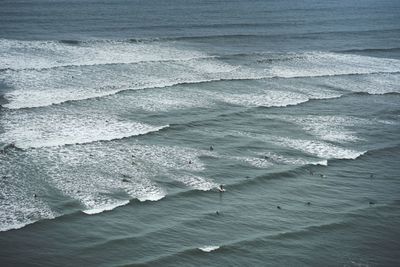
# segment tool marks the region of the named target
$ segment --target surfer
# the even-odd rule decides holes
[[[218,189],[220,192],[225,192],[225,189],[224,189],[222,184],[221,184]]]
[[[188,163],[191,164],[192,164],[192,161],[190,159]]]
[[[214,149],[212,145],[211,145],[209,149],[211,151],[215,150]]]
[[[277,209],[281,210],[281,207],[279,206],[277,206]]]

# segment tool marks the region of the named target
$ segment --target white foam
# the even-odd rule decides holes
[[[310,99],[304,94],[289,91],[273,90],[266,90],[261,92],[257,91],[255,92],[239,94],[234,94],[226,93],[218,95],[221,100],[228,103],[245,106],[254,106],[277,107],[284,107],[290,105],[294,105],[308,101]]]
[[[43,114],[32,112],[10,112],[3,116],[3,125],[5,132],[0,135],[0,141],[6,143],[15,143],[16,146],[21,148],[59,146],[69,144],[87,143],[96,141],[120,139],[126,137],[141,135],[160,130],[170,126],[153,126],[138,122],[122,121],[109,115],[103,114],[77,114],[60,111],[50,111]]]
[[[95,143],[92,145],[60,147],[54,147],[31,150],[27,151],[31,157],[36,159],[43,163],[42,169],[50,179],[48,182],[69,198],[76,199],[82,204],[84,213],[93,214],[113,209],[128,203],[130,199],[138,199],[141,201],[150,200],[155,201],[160,199],[165,196],[165,191],[149,179],[152,175],[151,170],[133,165],[131,154],[124,153],[121,147],[109,147],[105,146],[100,143]]]
[[[92,209],[83,210],[84,213],[90,215],[101,213],[105,211],[109,211],[114,209],[117,207],[127,205],[129,202],[129,200],[124,200],[126,201],[122,201],[111,204],[100,206],[98,206]]]
[[[312,162],[309,164],[316,165],[327,166],[328,164],[328,160],[320,160],[322,161]]]
[[[134,148],[135,150],[131,152],[138,156],[141,161],[149,163],[156,168],[191,171],[200,171],[204,170],[204,164],[196,158],[200,155],[204,153],[194,149],[177,147],[173,146],[161,146],[143,145]]]
[[[218,187],[218,184],[211,180],[200,176],[187,174],[182,175],[178,176],[173,176],[173,179],[178,181],[191,188],[198,190],[204,191],[208,191]]]
[[[365,151],[358,151],[350,149],[343,148],[326,142],[314,140],[294,139],[282,137],[275,138],[277,142],[286,147],[289,147],[295,149],[300,150],[309,154],[317,156],[324,159],[355,159],[361,155],[365,154]]]
[[[400,93],[400,86],[399,88],[400,80],[400,74],[396,73],[381,73],[375,74],[363,75],[359,77],[331,77],[323,79],[324,83],[330,86],[353,92],[363,92],[371,94],[382,94],[395,92],[396,93]]]
[[[262,158],[246,157],[228,157],[231,159],[244,162],[252,166],[259,168],[269,168],[273,166],[274,164],[266,159]]]
[[[48,183],[55,187],[67,197],[78,200],[83,206],[82,210],[89,215],[112,209],[125,204],[130,199],[137,199],[141,201],[157,201],[165,197],[167,191],[151,180],[152,178],[161,174],[178,179],[188,187],[200,190],[209,190],[217,185],[210,180],[199,176],[186,173],[188,171],[203,170],[203,165],[196,157],[204,152],[198,150],[175,147],[168,147],[152,145],[133,145],[127,146],[116,142],[111,147],[104,143],[93,143],[82,146],[78,145],[59,147],[49,147],[25,151],[36,162],[40,163],[40,167],[49,179]],[[194,162],[191,164],[187,163],[190,158]]]
[[[165,190],[154,183],[148,178],[149,174],[146,173],[147,170],[142,171],[140,166],[137,166],[136,169],[137,171],[142,173],[141,175],[140,182],[135,185],[134,187],[130,187],[125,189],[128,193],[131,196],[137,199],[142,202],[147,201],[156,201],[160,200],[166,196],[166,192]],[[145,175],[148,177],[144,177]]]
[[[220,248],[220,246],[202,246],[204,247],[199,247],[198,249],[204,252],[209,252],[214,251]]]
[[[0,231],[7,231],[13,229],[18,229],[43,219],[52,219],[56,217],[56,214],[41,197],[35,198],[33,194],[36,190],[38,186],[35,181],[31,182],[27,176],[28,174],[20,173],[18,178],[13,174],[5,177],[7,178],[0,177]],[[0,160],[0,173],[13,172],[17,171],[14,169],[8,169],[11,167],[10,162]]]
[[[167,88],[156,90],[142,90],[132,94],[117,95],[113,97],[113,103],[117,104],[119,109],[123,109],[127,107],[129,102],[129,108],[134,109],[143,110],[151,112],[164,112],[174,110],[185,109],[197,107],[210,107],[213,105],[212,96],[200,90],[189,90],[192,89],[183,87],[181,88]]]
[[[342,115],[335,116],[327,115],[329,116],[313,115],[268,115],[267,118],[273,118],[282,120],[290,122],[301,126],[303,130],[321,139],[321,140],[337,142],[354,142],[360,140],[360,139],[353,130],[349,129],[370,123],[365,119],[358,118],[350,116],[340,116]]]
[[[296,157],[292,157],[285,155],[286,156],[280,155],[269,151],[264,153],[259,153],[260,156],[265,156],[270,160],[277,163],[301,166],[310,164],[313,165],[320,165],[325,166],[329,165],[327,160],[313,160]]]
[[[113,209],[126,204],[132,199],[137,199],[141,201],[158,201],[167,195],[167,191],[152,180],[161,174],[167,177],[177,177],[185,186],[201,190],[208,190],[216,185],[212,180],[188,173],[190,172],[204,169],[203,165],[197,157],[206,152],[192,149],[151,145],[131,144],[127,147],[125,142],[114,142],[111,147],[106,143],[96,142],[83,145],[78,145],[55,147],[43,147],[24,151],[24,157],[0,156],[1,163],[0,167],[2,172],[13,170],[23,179],[17,180],[29,183],[20,185],[12,190],[5,191],[8,187],[0,187],[0,204],[2,208],[0,212],[0,230],[6,230],[19,227],[46,218],[52,218],[56,216],[47,205],[43,197],[34,198],[31,192],[40,192],[30,186],[41,186],[40,182],[28,179],[33,165],[36,170],[40,170],[40,177],[46,185],[52,187],[63,195],[69,200],[75,200],[81,204],[80,210],[87,214],[95,214]],[[192,159],[193,164],[188,164],[187,159]],[[27,177],[23,177],[22,173],[26,173]]]
[[[138,200],[142,202],[147,201],[158,201],[165,197],[165,193],[161,192],[157,192],[156,194],[150,194],[137,197]]]
[[[290,60],[276,62],[270,69],[272,75],[280,77],[290,78],[297,77],[312,77],[338,75],[359,74],[367,74],[381,72],[400,72],[400,60],[393,59],[377,58],[372,57],[346,54],[319,52],[310,52],[302,54],[302,57],[295,57]]]
[[[60,103],[71,100],[79,100],[112,95],[125,90],[138,90],[150,88],[160,88],[185,83],[196,83],[229,79],[238,79],[254,77],[253,72],[224,63],[214,59],[203,59],[199,60],[192,60],[181,62],[148,62],[139,64],[94,66],[82,68],[78,68],[38,70],[27,70],[18,72],[8,71],[0,73],[0,76],[9,87],[14,89],[5,94],[5,98],[10,102],[3,105],[11,109],[15,109],[27,107],[37,107]]]
[[[80,60],[88,65],[52,69],[13,71],[2,71],[0,76],[13,90],[6,93],[5,97],[10,101],[3,106],[13,109],[44,106],[60,103],[71,100],[79,100],[112,95],[125,90],[137,90],[151,88],[160,88],[185,83],[198,83],[210,81],[237,79],[254,79],[269,78],[275,76],[287,78],[298,77],[314,77],[330,75],[384,73],[371,75],[363,82],[348,83],[335,79],[333,86],[336,82],[343,84],[344,88],[348,90],[374,93],[399,92],[398,81],[400,76],[392,73],[400,71],[400,60],[386,59],[361,56],[319,52],[301,53],[286,60],[273,62],[272,66],[262,70],[256,66],[249,66],[228,64],[197,51],[190,51],[180,48],[175,48],[168,45],[154,48],[152,44],[141,44],[136,52],[137,44],[109,42],[88,45],[95,53],[89,58],[79,56]],[[325,89],[315,90],[308,88],[292,88],[297,90],[269,92],[274,90],[265,90],[261,95],[258,91],[245,94],[232,94],[228,96],[221,96],[223,101],[230,103],[249,106],[284,106],[301,103],[311,98],[324,98],[339,97],[340,93]],[[97,62],[105,62],[107,58],[100,52],[106,47],[107,52],[118,50],[119,46],[127,47],[118,52],[118,56],[111,56],[111,63],[124,63],[125,56],[129,59],[125,62],[137,64],[115,65],[92,65],[92,59]],[[87,49],[68,45],[50,43],[51,47],[61,45],[63,53],[76,53],[75,49]],[[153,57],[158,58],[176,59],[179,61],[145,61]],[[20,57],[29,58],[30,50],[22,49],[24,54]],[[132,62],[132,58],[146,58],[139,63]],[[176,105],[176,100],[170,99],[170,106]],[[14,60],[6,59],[8,65],[13,64]],[[46,42],[37,45],[50,45]],[[140,48],[150,52],[146,54]],[[24,61],[21,65],[30,64]]]
[[[25,41],[0,39],[0,66],[16,70],[52,68],[66,66],[82,66],[102,64],[110,64],[123,63],[125,64],[152,61],[189,60],[197,58],[210,57],[202,52],[178,49],[166,43],[162,44],[158,43],[131,43],[123,41],[100,41],[82,42],[78,45],[71,45],[54,41]]]
[[[14,229],[19,229],[43,219],[52,219],[56,216],[53,211],[48,208],[44,208],[37,205],[28,204],[28,207],[22,206],[27,203],[26,199],[21,203],[6,203],[0,202],[2,208],[0,212],[0,231],[6,231]]]

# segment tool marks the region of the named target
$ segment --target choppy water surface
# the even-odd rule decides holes
[[[92,1],[3,1],[0,5],[0,175],[0,266],[396,266],[400,264],[397,254],[400,248],[399,176],[400,144],[400,5],[395,1],[306,1],[301,3],[290,1],[132,1]],[[220,184],[225,186],[225,193],[217,192]]]

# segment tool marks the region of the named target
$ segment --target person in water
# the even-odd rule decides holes
[[[214,150],[213,146],[211,145],[209,150],[212,151]]]
[[[222,183],[219,187],[219,191],[222,192],[226,191],[225,190],[223,187]]]

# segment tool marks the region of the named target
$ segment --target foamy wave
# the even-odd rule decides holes
[[[194,189],[204,191],[208,191],[218,187],[218,184],[211,180],[199,176],[186,174],[188,175],[176,176],[173,179],[178,181],[184,184],[184,185]]]
[[[320,160],[322,161],[313,162],[309,163],[312,165],[316,165],[327,166],[328,164],[328,160]]]
[[[90,215],[112,210],[118,207],[129,204],[129,200],[118,200],[108,195],[113,191],[118,191],[126,193],[132,198],[141,201],[157,201],[165,197],[165,191],[153,184],[150,180],[143,178],[141,180],[135,179],[127,182],[112,180],[108,177],[96,177],[96,181],[95,185],[88,189],[84,190],[78,190],[72,191],[67,188],[66,193],[81,202],[86,208],[83,212]],[[108,180],[109,185],[105,188],[97,180]],[[79,181],[75,186],[82,187],[84,181]],[[86,181],[90,183],[90,180]]]
[[[112,209],[126,204],[128,200],[135,199],[142,201],[158,201],[166,196],[166,190],[153,181],[152,178],[161,174],[169,176],[178,175],[187,186],[192,186],[200,190],[206,190],[217,185],[209,180],[185,172],[192,170],[199,170],[203,168],[201,162],[195,158],[203,152],[197,150],[184,148],[134,144],[127,146],[122,142],[116,142],[112,146],[102,143],[92,143],[82,146],[47,147],[25,151],[28,159],[26,165],[33,160],[41,170],[44,176],[49,178],[45,181],[71,200],[75,199],[81,203],[83,212],[87,214],[94,214]],[[194,162],[190,165],[185,159],[190,159]]]
[[[31,212],[22,210],[15,211],[11,211],[7,210],[2,213],[4,214],[1,214],[2,218],[0,221],[0,232],[6,231],[23,228],[24,227],[28,225],[32,224],[38,221],[46,219],[54,219],[55,215],[51,211],[42,213],[44,212],[42,211],[38,212],[37,219],[32,219],[28,217],[33,215]],[[2,204],[2,208],[4,207]]]
[[[46,203],[39,199],[34,198],[32,193],[29,191],[24,191],[24,189],[28,190],[25,185],[18,185],[18,188],[9,188],[13,186],[1,184],[2,187],[0,193],[0,231],[7,231],[13,229],[18,229],[44,219],[52,219],[56,217],[55,213],[50,209]]]
[[[360,138],[356,136],[356,133],[349,128],[369,123],[368,120],[349,116],[329,116],[307,115],[298,116],[290,115],[269,115],[266,117],[287,121],[299,125],[302,129],[313,135],[318,137],[323,140],[327,141],[340,142],[351,142],[358,141]]]
[[[317,156],[321,158],[328,159],[355,159],[364,154],[367,151],[358,151],[350,149],[342,148],[329,143],[313,140],[294,139],[286,138],[277,138],[277,140],[281,145],[303,151],[309,154]]]
[[[99,206],[91,209],[83,210],[82,212],[86,214],[91,215],[101,213],[105,211],[109,211],[114,209],[117,207],[127,205],[129,202],[129,200],[124,200],[126,201],[122,201],[111,204],[107,204],[103,206]]]
[[[107,64],[126,63],[124,64],[153,61],[188,60],[197,58],[210,57],[201,52],[178,49],[167,44],[145,43],[132,43],[121,41],[108,41],[86,42],[79,45],[72,45],[65,43],[54,41],[25,41],[0,39],[0,65],[5,69],[23,70],[30,69],[35,69],[39,70],[57,67],[76,66],[84,66],[102,64]]]
[[[273,166],[274,164],[266,159],[264,158],[245,157],[228,157],[231,159],[244,162],[252,166],[259,168],[269,168]]]
[[[198,249],[204,252],[209,252],[214,251],[220,248],[220,246],[202,246],[204,247],[199,247]]]
[[[196,158],[203,153],[197,150],[187,148],[183,148],[174,146],[162,146],[142,145],[142,146],[135,148],[134,154],[139,153],[140,160],[150,163],[155,167],[165,169],[169,169],[187,171],[201,171],[205,169],[204,164]]]
[[[363,74],[393,72],[400,72],[400,60],[379,58],[355,55],[320,52],[313,52],[311,53],[304,53],[302,58],[294,58],[288,61],[276,62],[271,68],[271,72],[274,76],[287,78],[300,77],[307,77],[330,76],[336,75]]]
[[[5,132],[0,135],[0,141],[6,143],[14,143],[17,147],[24,148],[31,148],[56,146],[60,146],[68,144],[77,144],[88,143],[96,141],[106,141],[141,135],[155,132],[168,127],[168,125],[162,126],[153,126],[138,122],[120,121],[116,119],[104,117],[101,115],[82,115],[77,117],[60,113],[47,113],[44,117],[40,114],[16,112],[7,114],[3,117]]]
[[[266,91],[260,92],[241,94],[231,94],[227,93],[219,95],[222,101],[233,104],[245,106],[254,106],[277,107],[285,107],[291,105],[295,105],[301,103],[306,102],[310,99],[306,95],[299,93],[288,91],[272,90]]]
[[[24,223],[8,223],[10,224],[4,223],[2,222],[0,226],[0,232],[12,230],[17,229],[23,228],[24,227],[35,222],[36,221],[28,221]]]
[[[285,156],[270,152],[265,152],[267,153],[259,153],[260,156],[265,158],[265,159],[274,162],[272,163],[285,164],[301,166],[310,164],[313,165],[318,165],[327,166],[329,161],[325,160],[314,160],[302,158],[298,158],[292,157],[285,155]]]
[[[250,78],[259,78],[264,76],[255,73],[247,68],[234,66],[215,60],[206,59],[208,60],[201,60],[189,61],[181,63],[172,62],[160,63],[149,63],[133,65],[92,67],[83,69],[77,68],[57,70],[13,72],[3,73],[4,81],[9,87],[15,89],[6,93],[5,98],[10,102],[3,106],[12,109],[45,106],[62,103],[68,101],[82,100],[92,98],[109,96],[127,90],[139,90],[153,88],[160,88],[188,83],[198,83],[214,81]],[[134,79],[132,79],[132,73],[136,73]]]
[[[162,188],[153,183],[151,180],[147,179],[142,179],[141,178],[140,183],[136,183],[135,187],[130,187],[125,189],[128,194],[142,202],[147,201],[156,201],[160,200],[166,196],[166,191]],[[136,168],[140,168],[140,166],[136,166]]]
[[[31,174],[34,173],[40,173],[40,170],[34,171],[35,164],[25,158],[26,157],[7,155],[0,155],[0,231],[5,231],[13,229],[18,229],[35,222],[46,219],[53,219],[58,215],[45,200],[47,199],[43,197],[45,188],[42,183],[42,178]]]
[[[328,86],[351,92],[363,92],[371,94],[400,93],[400,87],[398,86],[400,83],[400,73],[380,73],[378,74],[372,74],[364,75],[359,79],[354,79],[354,77],[342,77],[344,76],[339,77],[319,78]]]
[[[166,61],[145,61],[136,64],[96,65],[90,65],[90,59],[82,59],[89,65],[58,69],[26,70],[18,72],[6,71],[0,74],[6,84],[14,90],[5,93],[5,97],[9,102],[3,106],[13,109],[37,107],[79,100],[110,96],[126,90],[138,90],[168,87],[181,84],[233,80],[263,79],[275,77],[291,78],[296,77],[312,77],[341,75],[383,73],[379,75],[399,76],[393,73],[400,72],[400,60],[395,60],[360,56],[318,52],[310,53],[300,53],[283,61],[270,62],[265,68],[255,65],[235,65],[226,63],[217,58],[205,55],[199,52],[169,47],[164,49],[171,49],[175,52],[168,53],[161,48],[154,50],[147,48],[159,58],[161,54],[176,55],[176,60],[187,59],[180,62],[172,60]],[[262,93],[231,94],[227,96],[222,95],[221,100],[234,104],[250,106],[285,106],[297,104],[307,101],[311,98],[328,98],[340,96],[337,92],[316,90],[308,91],[299,89],[287,91],[266,90]],[[378,93],[394,91],[399,92],[396,80],[392,82],[386,82],[395,78],[385,79],[376,75],[371,75],[368,82],[373,86],[363,87],[363,83],[359,86],[355,82],[348,90]],[[106,44],[111,47],[115,44],[117,49],[120,44],[116,43]],[[104,61],[99,53],[98,58],[94,60]],[[66,45],[65,49],[73,49],[72,46]],[[153,45],[147,44],[140,44],[145,47]],[[349,86],[345,82],[345,91]],[[123,42],[123,46],[131,46]],[[94,50],[103,48],[93,47]],[[24,50],[27,55],[29,59],[29,53]],[[132,73],[136,74],[132,80]]]
[[[138,197],[138,200],[142,202],[149,201],[158,201],[164,198],[165,197],[165,193],[159,192],[157,194],[153,194],[145,195]]]
[[[4,231],[13,228],[17,228],[36,221],[56,217],[41,196],[40,192],[43,182],[62,197],[74,203],[73,209],[78,209],[89,215],[111,210],[126,204],[133,199],[141,201],[158,201],[167,195],[166,190],[151,179],[162,174],[171,177],[178,175],[187,186],[203,190],[207,190],[216,185],[211,180],[194,175],[189,174],[189,172],[203,169],[203,164],[196,158],[205,151],[176,147],[134,144],[127,146],[125,142],[116,142],[111,146],[107,143],[97,142],[79,146],[43,147],[24,151],[24,157],[17,155],[12,155],[0,157],[0,172],[7,173],[13,170],[22,178],[14,181],[22,183],[12,188],[2,185],[3,180],[8,185],[7,178],[0,179],[0,229]],[[32,181],[31,174],[33,169],[40,172],[40,181]],[[34,197],[33,192],[38,193],[38,198]],[[189,159],[193,161],[192,165],[187,163]]]

